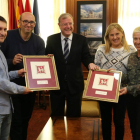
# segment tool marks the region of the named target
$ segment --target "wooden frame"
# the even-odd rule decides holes
[[[107,28],[110,23],[115,23],[113,22],[117,23],[118,21],[118,0],[98,0],[99,1],[106,1],[106,26]],[[73,16],[74,20],[74,32],[77,33],[77,2],[80,1],[90,1],[94,2],[92,1],[98,1],[96,0],[66,0],[66,12],[71,14]]]
[[[86,37],[87,38],[88,46],[90,54],[94,61],[96,50],[97,52],[98,47],[100,44],[104,44],[104,36],[106,29],[106,1],[77,1],[77,33],[82,35]],[[82,71],[88,74],[88,72],[84,67]],[[84,76],[85,78],[85,73]]]
[[[54,56],[32,56],[24,55],[23,58],[24,69],[26,70],[25,76],[26,86],[27,87],[32,90],[34,91],[43,90],[56,90],[60,89],[58,80],[56,68],[55,63]]]
[[[86,37],[88,41],[102,41],[103,44],[104,42],[104,36],[106,29],[106,1],[77,1],[77,33],[78,33]]]
[[[95,100],[105,101],[109,102],[113,102],[117,103],[119,98],[119,92],[121,80],[122,72],[120,71],[113,71],[107,72],[107,70],[101,69],[102,70],[92,71],[90,70],[88,75],[87,82],[87,83],[84,90],[83,97],[84,98]]]

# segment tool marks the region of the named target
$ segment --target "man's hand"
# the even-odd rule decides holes
[[[23,94],[27,94],[31,92],[34,92],[32,91],[26,87],[25,88],[25,92],[24,90]]]
[[[120,92],[119,96],[126,94],[127,94],[127,88],[125,87],[121,89],[120,89],[119,93]]]
[[[90,63],[88,66],[89,69],[92,70],[99,70],[99,67],[93,63]]]
[[[18,70],[18,76],[20,77],[24,77],[26,75],[23,75],[27,72],[23,69],[19,69],[21,70]]]
[[[48,54],[47,56],[51,57],[55,55],[52,54]]]
[[[23,59],[23,55],[21,54],[17,54],[14,56],[13,63],[15,66],[17,63],[21,63]]]

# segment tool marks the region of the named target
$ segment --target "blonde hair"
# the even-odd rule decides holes
[[[140,26],[138,27],[136,27],[133,32],[133,36],[134,34],[135,33],[140,33]]]
[[[117,23],[111,23],[107,28],[104,38],[105,44],[105,55],[106,53],[110,53],[110,51],[111,43],[109,39],[109,34],[111,30],[115,28],[120,31],[123,35],[122,40],[121,42],[124,47],[124,50],[125,48],[128,52],[129,50],[128,43],[127,43],[124,31],[122,27]]]

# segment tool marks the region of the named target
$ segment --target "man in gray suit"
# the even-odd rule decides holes
[[[25,71],[23,70],[25,69],[21,69],[17,71],[10,71],[8,74],[8,69],[6,60],[4,55],[3,54],[1,50],[0,51],[0,140],[8,140],[9,136],[11,121],[11,117],[12,115],[11,110],[13,110],[12,106],[12,102],[10,96],[11,92],[13,94],[26,94],[32,91],[27,88],[23,86],[20,86],[12,82],[10,82],[10,79],[18,78],[20,76],[24,76]],[[0,17],[0,46],[3,43],[7,35],[7,23],[5,19],[1,16]]]

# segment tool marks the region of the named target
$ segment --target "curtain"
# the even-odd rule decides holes
[[[126,38],[128,42],[128,44],[134,45],[133,44],[133,40],[132,35],[133,31],[136,27],[140,26],[140,0],[119,0],[119,4],[118,8],[119,6],[118,13],[118,22],[123,28],[125,32]]]
[[[61,14],[66,12],[66,3],[65,1],[67,0],[49,0],[51,1],[45,0],[38,0],[39,17],[40,19],[40,35],[44,40],[46,44],[47,37],[52,34],[60,32],[58,24],[58,18],[60,15]],[[0,0],[0,15],[2,15],[8,22],[8,0]],[[33,9],[33,6],[34,0],[30,0],[31,5],[31,9]],[[25,7],[26,0],[22,0],[23,2],[23,6]],[[14,0],[14,1],[16,5],[14,6],[17,6],[18,0]],[[7,27],[9,27],[8,24]]]
[[[0,0],[0,15],[4,17],[7,21],[7,23],[9,23],[8,20],[9,22],[8,13],[8,0]],[[9,27],[9,24],[7,24],[7,27]]]
[[[58,17],[61,15],[59,14],[65,13],[66,9],[65,11],[66,3],[65,5],[65,0],[50,0],[48,3],[48,0],[39,0],[38,3],[40,22],[40,35],[44,40],[46,44],[47,37],[52,34],[60,32],[58,25]]]

